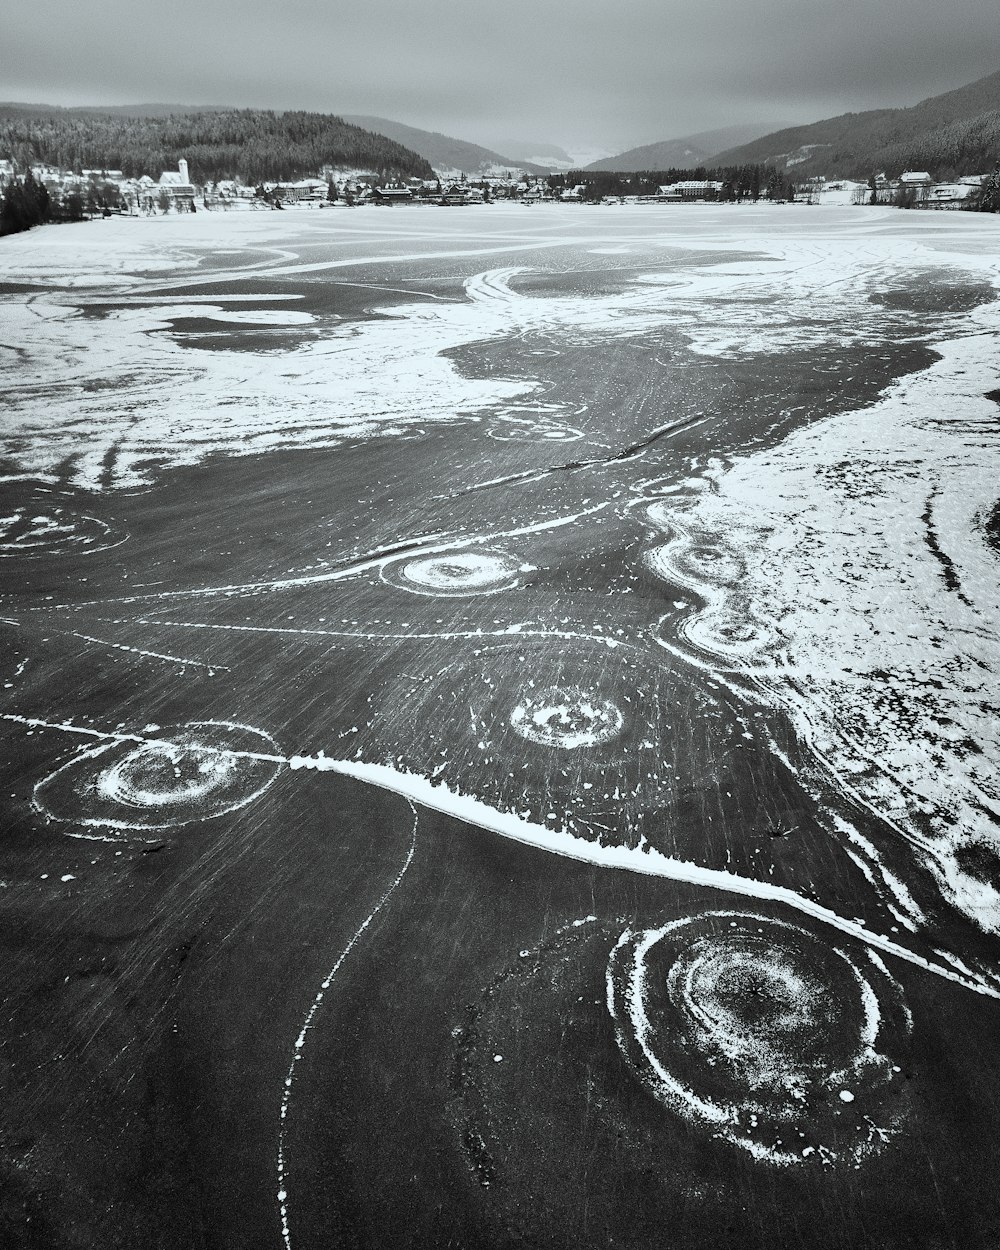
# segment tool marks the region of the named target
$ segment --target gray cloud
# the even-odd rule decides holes
[[[377,114],[503,148],[505,140],[525,138],[612,150],[740,122],[808,121],[849,110],[908,104],[992,72],[1000,65],[1000,31],[995,0],[758,0],[621,0],[371,0],[155,0],[140,7],[132,0],[34,0],[5,16],[0,59],[0,89],[9,98],[65,104],[170,101]]]

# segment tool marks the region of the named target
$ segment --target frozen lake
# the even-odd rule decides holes
[[[491,206],[207,214],[45,228],[0,242],[2,767],[7,812],[0,860],[7,1124],[0,1226],[17,1245],[618,1247],[743,1248],[994,1247],[1000,930],[1000,228],[990,215],[803,206]]]

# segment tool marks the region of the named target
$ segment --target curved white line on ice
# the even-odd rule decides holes
[[[613,506],[617,501],[611,498],[585,508],[577,512],[501,531],[464,537],[435,535],[420,540],[410,549],[402,551],[398,544],[387,554],[378,553],[363,557],[341,568],[330,569],[322,573],[264,581],[230,584],[69,603],[53,603],[29,610],[50,612],[57,609],[71,609],[104,604],[123,604],[156,600],[222,595],[227,596],[264,591],[278,590],[344,580],[369,571],[378,570],[405,555],[412,559],[446,552],[459,548],[485,545],[553,530],[592,516]]]
[[[477,799],[456,793],[419,775],[405,773],[385,765],[328,759],[321,753],[317,756],[292,756],[289,767],[334,771],[391,790],[417,803],[533,847],[602,867],[635,872],[786,905],[867,945],[983,995],[1000,999],[1000,990],[987,983],[945,968],[801,895],[788,888],[665,856],[656,850],[601,845],[501,812]]]
[[[411,865],[415,851],[417,830],[419,817],[412,801],[408,800],[413,816],[410,845],[407,855],[399,872],[372,911],[355,932],[324,979],[311,1005],[293,1048],[293,1056],[285,1079],[280,1111],[277,1158],[278,1199],[285,1250],[291,1250],[292,1243],[289,1216],[288,1182],[289,1170],[286,1155],[286,1130],[293,1089],[296,1065],[302,1057],[308,1033],[334,979],[350,953],[397,888]]]
[[[282,634],[309,637],[345,638],[373,642],[403,640],[449,640],[464,639],[473,640],[523,638],[534,637],[545,638],[558,637],[591,641],[604,645],[612,650],[622,646],[637,652],[634,644],[597,633],[579,632],[532,626],[528,623],[515,623],[501,629],[489,630],[478,628],[474,630],[423,632],[408,631],[404,633],[351,631],[270,626],[217,624],[209,622],[187,622],[137,617],[136,624],[189,629],[238,632]]]
[[[523,844],[599,867],[633,872],[785,905],[856,940],[974,992],[1000,1000],[1000,989],[967,971],[944,967],[873,931],[788,888],[666,856],[656,850],[602,845],[522,819],[514,814],[502,812],[473,797],[463,795],[420,775],[403,772],[390,766],[330,758],[323,753],[287,756],[253,751],[229,751],[230,755],[287,764],[291,769],[335,772],[392,791],[415,803]],[[0,719],[35,727],[50,728],[107,740],[164,745],[164,739],[105,731],[0,712]],[[954,963],[953,957],[937,952]]]

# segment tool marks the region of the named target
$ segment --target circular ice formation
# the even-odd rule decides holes
[[[143,809],[196,802],[226,783],[237,763],[236,757],[229,753],[209,750],[198,747],[179,747],[171,743],[156,743],[138,747],[122,759],[104,770],[97,778],[96,789],[102,799]]]
[[[0,557],[56,555],[71,552],[86,554],[105,549],[125,540],[121,537],[115,537],[107,524],[94,517],[45,502],[25,503],[0,515]]]
[[[483,550],[461,550],[397,562],[383,572],[383,579],[410,591],[430,595],[465,596],[492,593],[517,585],[519,568],[512,558],[500,552]]]
[[[758,664],[781,644],[778,633],[746,613],[729,607],[710,608],[679,621],[676,627],[676,634],[692,648],[716,658],[736,664]]]
[[[702,543],[689,545],[685,540],[674,540],[654,548],[646,554],[647,564],[658,577],[677,585],[689,588],[709,597],[719,588],[730,588],[738,584],[745,575],[745,566],[740,558],[723,548]]]
[[[583,431],[577,428],[561,422],[545,420],[535,422],[517,421],[490,428],[487,432],[493,440],[504,442],[563,442],[576,441],[583,437]]]
[[[703,544],[693,544],[677,555],[677,562],[694,576],[716,585],[731,586],[739,582],[745,575],[745,566],[738,557],[722,548]]]
[[[598,746],[617,737],[624,725],[622,713],[614,703],[576,687],[551,686],[531,694],[516,706],[510,716],[510,725],[521,737],[544,746],[571,749]]]
[[[810,1161],[859,1160],[882,1147],[901,1118],[897,1050],[906,1043],[910,1020],[896,985],[873,952],[857,960],[796,926],[748,914],[715,912],[637,933],[627,930],[613,952],[608,969],[608,1000],[621,1053],[644,1086],[669,1109],[766,1162],[785,1165]]]
[[[35,786],[34,805],[47,816],[84,825],[126,830],[162,829],[212,818],[243,807],[261,794],[273,781],[279,766],[276,746],[268,735],[259,730],[227,722],[199,721],[183,725],[161,727],[155,737],[122,737],[83,751]]]

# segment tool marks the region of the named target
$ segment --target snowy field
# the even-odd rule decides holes
[[[994,1246],[1000,971],[1000,227],[986,215],[825,206],[491,206],[454,210],[418,207],[123,219],[41,229],[0,244],[3,728],[9,833],[0,862],[11,1041],[9,1090],[31,1147],[5,1147],[4,1164],[59,1244],[117,1244],[302,1246],[412,1244],[652,1247],[668,1222],[684,1247]]]

